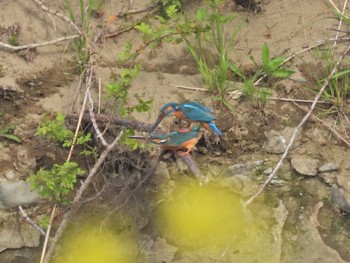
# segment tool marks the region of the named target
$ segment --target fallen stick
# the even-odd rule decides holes
[[[80,37],[79,35],[72,35],[74,36],[63,37],[53,40],[35,44],[30,44],[19,46],[14,46],[1,42],[0,43],[0,47],[2,47],[12,51],[17,51],[25,49],[31,49],[39,47],[51,45],[64,41],[69,40]]]
[[[350,50],[350,44],[348,47],[342,55],[338,60],[334,66],[331,72],[328,76],[323,85],[319,91],[316,95],[311,106],[309,110],[301,121],[295,129],[287,146],[285,150],[277,164],[271,173],[265,181],[260,187],[256,194],[255,194],[245,202],[244,201],[244,206],[247,206],[254,201],[254,199],[258,197],[273,178],[279,169],[282,165],[283,161],[287,156],[291,147],[293,144],[297,134],[299,130],[306,122],[308,120],[317,104],[317,103],[326,87],[327,87],[330,80],[337,71],[337,68],[346,55]]]

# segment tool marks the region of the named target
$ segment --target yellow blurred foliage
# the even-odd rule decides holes
[[[179,246],[197,248],[206,247],[212,249],[221,249],[233,240],[241,237],[243,233],[244,225],[242,205],[238,196],[226,189],[221,188],[219,189],[209,185],[203,187],[196,184],[181,184],[176,186],[171,198],[169,198],[163,202],[157,214],[157,223],[166,237],[172,240]]]
[[[101,224],[96,224],[92,222],[85,222],[83,225],[78,227],[80,231],[73,230],[71,229],[62,241],[61,249],[56,252],[56,256],[52,262],[55,263],[101,263],[99,262],[108,263],[133,263],[137,260],[138,250],[136,241],[131,238],[130,235],[122,234],[118,234],[110,228],[101,228]]]
[[[258,201],[248,209],[243,207],[241,200],[242,197],[231,188],[217,185],[209,185],[201,186],[187,180],[187,182],[176,182],[173,192],[164,199],[157,209],[154,214],[155,225],[167,242],[179,248],[182,254],[188,252],[197,257],[194,261],[198,262],[205,259],[215,259],[219,262],[279,262],[279,253],[280,243],[276,238],[278,233],[274,227],[276,223],[272,207]]]

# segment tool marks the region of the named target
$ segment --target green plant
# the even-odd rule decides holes
[[[331,108],[326,111],[328,114],[333,113],[339,113],[343,112],[344,103],[348,98],[350,94],[350,86],[349,79],[350,69],[346,68],[344,70],[344,66],[340,65],[338,70],[329,81],[327,87],[322,95],[322,100],[329,102],[331,104]],[[334,68],[335,64],[334,56],[333,47],[327,47],[322,50],[315,49],[314,53],[321,63],[322,67],[322,72],[325,78],[318,79],[316,84],[320,87],[323,85],[326,78]]]
[[[262,73],[267,75],[270,76],[281,78],[286,78],[293,74],[294,73],[293,71],[282,68],[283,63],[284,65],[285,58],[283,57],[276,57],[271,59],[269,53],[269,48],[266,42],[263,44],[262,51]]]
[[[38,223],[39,226],[44,229],[48,229],[46,228],[49,226],[50,220],[50,215],[44,214],[40,216]]]
[[[74,133],[70,130],[66,128],[65,121],[65,117],[62,113],[58,112],[55,117],[48,114],[44,117],[44,119],[40,125],[35,135],[40,136],[48,140],[53,141],[59,142],[63,147],[69,147],[72,145],[74,138]],[[91,147],[89,144],[91,140],[91,134],[89,133],[84,134],[81,130],[77,136],[75,144],[77,145],[81,145],[85,148],[81,152],[81,154],[88,156],[92,155],[95,159],[97,155],[97,151],[96,147]]]
[[[9,44],[13,46],[18,46],[19,44],[17,36],[13,34],[10,34],[8,40]]]
[[[79,66],[80,73],[84,71],[85,67],[89,60],[90,52],[87,44],[87,40],[89,28],[89,23],[93,9],[91,7],[95,8],[100,2],[96,0],[90,0],[86,6],[84,0],[78,0],[79,9],[80,13],[80,25],[83,31],[80,37],[74,39],[74,43],[76,54],[74,55],[74,59]],[[66,7],[68,12],[68,15],[72,22],[77,25],[78,20],[75,16],[70,0],[65,0]]]
[[[159,4],[160,8],[160,15],[164,18],[170,18],[172,17],[172,13],[176,13],[180,11],[183,4],[183,0],[156,0],[158,1],[153,1]]]
[[[217,100],[225,101],[225,96],[228,91],[234,89],[229,83],[228,71],[232,70],[235,75],[242,76],[238,69],[229,58],[229,51],[233,48],[233,44],[237,34],[239,32],[241,24],[233,30],[227,38],[223,27],[235,19],[235,15],[223,15],[221,11],[223,6],[226,1],[222,0],[207,0],[210,10],[199,8],[194,19],[182,18],[175,11],[177,5],[172,5],[168,6],[167,11],[168,17],[173,19],[170,21],[158,16],[159,24],[156,28],[144,22],[134,27],[143,33],[144,42],[148,45],[151,43],[158,45],[163,41],[175,43],[185,41],[188,50],[195,60],[204,83],[212,94],[214,94],[213,98]],[[209,54],[208,49],[213,43],[216,49],[216,54]],[[193,35],[195,40],[193,42]]]
[[[65,162],[63,165],[55,164],[51,170],[46,170],[42,168],[34,174],[29,176],[27,180],[31,185],[32,189],[38,190],[39,195],[52,201],[56,203],[65,205],[68,204],[68,196],[77,180],[77,176],[84,174],[83,170],[79,168],[78,164],[74,162]]]
[[[21,143],[21,139],[17,136],[13,134],[14,128],[15,130],[15,125],[11,124],[8,125],[4,128],[0,129],[0,137],[8,139],[16,142]]]
[[[267,77],[286,78],[293,74],[295,72],[284,68],[283,66],[285,62],[285,57],[280,57],[270,58],[270,54],[268,44],[264,43],[262,48],[261,59],[262,63],[260,66],[253,57],[249,57],[253,62],[257,68],[257,70],[252,78],[248,78],[244,76],[243,79],[244,84],[243,93],[247,98],[252,99],[259,98],[262,102],[266,102],[268,98],[272,93],[270,89],[263,87],[257,87],[256,83],[262,80]]]
[[[196,23],[197,27],[195,31],[195,45],[192,45],[186,37],[185,40],[191,54],[196,61],[204,82],[213,93],[217,93],[217,99],[224,101],[226,93],[232,88],[229,84],[228,70],[236,68],[229,59],[229,50],[233,49],[233,44],[240,27],[235,28],[231,33],[229,37],[225,36],[224,26],[235,19],[235,15],[233,14],[227,16],[222,14],[222,6],[227,1],[221,0],[206,0],[210,8],[210,12],[206,9],[198,9],[196,17]],[[214,61],[214,57],[208,57],[207,52],[202,43],[207,40],[215,45],[218,57],[218,61]],[[214,63],[213,69],[209,64]],[[234,73],[238,73],[237,69]]]
[[[127,109],[128,94],[128,90],[131,86],[131,82],[134,77],[138,74],[140,70],[140,66],[139,65],[135,65],[129,69],[125,68],[122,68],[120,74],[117,75],[113,77],[113,82],[106,85],[106,89],[109,96],[112,97],[117,100],[118,104],[118,109],[119,113],[121,116],[125,116],[129,113]]]

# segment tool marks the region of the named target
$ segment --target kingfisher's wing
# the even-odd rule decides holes
[[[184,102],[183,105],[190,105],[194,106],[208,114],[213,115],[214,115],[214,112],[202,104],[198,102],[194,101],[190,101],[188,100]]]
[[[190,132],[183,132],[185,133],[179,132],[174,132],[169,134],[167,139],[165,143],[166,145],[179,146],[190,140],[198,137],[199,136],[199,132],[197,131],[192,131]]]
[[[185,116],[187,118],[192,121],[196,121],[209,122],[215,120],[215,119],[211,114],[207,113],[199,108],[195,106],[188,104],[184,104],[179,107],[179,109]]]

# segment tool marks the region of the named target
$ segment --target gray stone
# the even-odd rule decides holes
[[[319,173],[319,175],[323,180],[326,184],[331,185],[336,182],[336,173],[330,172],[321,172],[323,173]]]
[[[11,161],[10,152],[9,148],[4,148],[6,149],[1,149],[0,154],[0,163],[7,163]]]
[[[37,203],[42,200],[40,196],[36,192],[31,190],[29,184],[24,181],[20,181],[16,182],[0,182],[0,209],[12,209],[17,207],[20,205],[24,206],[27,205],[32,205]]]
[[[264,161],[262,160],[258,160],[256,161],[252,161],[244,163],[240,163],[231,165],[228,167],[228,173],[225,175],[230,176],[234,176],[238,174],[246,174],[251,172],[258,167],[263,164]]]
[[[264,146],[266,152],[274,154],[278,154],[283,153],[286,149],[287,145],[289,142],[295,129],[296,128],[286,127],[284,130],[280,131],[271,130],[265,133],[267,140]],[[297,146],[299,144],[301,137],[301,133],[299,130],[294,141],[293,147]]]
[[[167,165],[167,163],[163,161],[159,161],[156,168],[156,174],[157,174],[164,179],[168,180],[170,179],[170,175]]]
[[[339,165],[338,165],[334,163],[329,163],[325,164],[319,167],[319,172],[328,172],[335,171],[339,170]]]
[[[19,227],[15,227],[11,224],[6,226],[0,226],[0,252],[6,249],[15,249],[25,247],[38,247],[39,245],[40,232],[32,226],[28,224],[23,224]],[[10,222],[14,224],[16,222]]]
[[[16,177],[16,172],[14,170],[10,169],[9,171],[8,169],[5,173],[5,175],[6,179],[11,181],[15,180],[17,176]]]
[[[264,175],[268,175],[272,173],[273,169],[271,167],[266,169],[263,171],[263,173]]]
[[[319,163],[320,162],[316,159],[311,158],[303,155],[296,155],[292,157],[291,162],[292,167],[300,174],[303,175],[312,176],[316,176],[318,171]]]
[[[349,213],[350,213],[350,193],[345,191],[344,189],[340,187],[336,184],[333,184],[331,187],[331,194],[332,200],[339,209],[344,212]]]
[[[36,160],[35,158],[30,156],[30,154],[29,150],[24,147],[22,147],[17,150],[17,160],[18,160],[16,169],[22,174],[25,175],[32,174],[36,167]]]
[[[176,160],[176,165],[180,172],[183,173],[188,172],[188,168],[187,165],[178,158]]]

